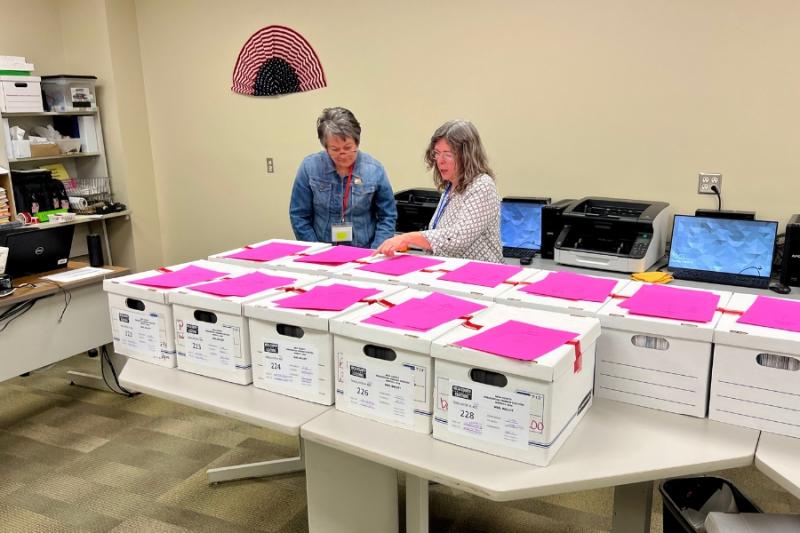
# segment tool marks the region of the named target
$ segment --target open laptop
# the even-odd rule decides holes
[[[534,257],[541,248],[542,230],[542,206],[550,203],[550,198],[503,197],[501,204],[501,236],[504,257],[511,258],[527,258]]]
[[[770,280],[778,223],[770,221],[716,218],[675,215],[668,267],[674,278],[767,289]]]
[[[65,225],[44,229],[35,229],[9,232],[3,235],[4,244],[9,250],[5,273],[14,278],[26,275],[39,273],[66,267],[68,260],[74,233],[74,225]]]

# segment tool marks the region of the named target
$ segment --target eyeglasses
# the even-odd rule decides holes
[[[447,161],[453,161],[455,156],[452,152],[441,152],[434,150],[431,155],[433,159],[443,159]]]
[[[337,148],[327,148],[327,151],[330,155],[335,156],[342,154],[348,154],[353,153],[358,151],[358,150],[357,146],[353,148],[345,148],[341,149]]]

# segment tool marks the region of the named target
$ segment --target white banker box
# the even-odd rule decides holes
[[[381,283],[385,284],[400,285],[406,287],[413,287],[412,279],[422,270],[435,269],[439,265],[434,265],[411,272],[403,274],[387,274],[363,270],[363,267],[391,259],[383,254],[364,258],[361,263],[351,268],[342,270],[335,273],[335,276],[342,279],[348,279]],[[406,257],[428,259],[439,261],[445,260],[445,258],[414,254],[404,254],[400,253],[392,257],[399,258]]]
[[[552,271],[544,270],[532,271],[530,275],[523,279],[521,284],[512,287],[494,299],[498,303],[527,308],[544,310],[580,316],[596,317],[599,310],[604,305],[612,300],[612,296],[610,295],[602,302],[598,302],[587,300],[572,300],[563,298],[540,295],[529,293],[522,290],[527,285],[544,280]],[[597,279],[612,280],[616,282],[611,294],[616,294],[624,288],[631,280],[625,279],[619,279],[602,276],[590,276]]]
[[[534,270],[511,265],[501,265],[510,269],[519,267],[520,271],[510,276],[505,280],[492,287],[439,279],[444,275],[469,263],[474,263],[492,266],[498,264],[457,258],[438,258],[445,259],[443,263],[415,273],[404,276],[404,283],[413,288],[468,297],[483,300],[493,301],[500,295],[511,289],[516,282],[523,281]]]
[[[362,321],[386,310],[383,305],[371,305],[330,321],[331,330],[334,334],[336,409],[425,434],[431,433],[433,368],[433,361],[430,355],[431,344],[434,339],[464,322],[461,318],[451,320],[424,332],[414,331],[363,323]],[[413,298],[423,298],[432,293],[413,289],[405,289],[386,298],[395,306]],[[487,307],[490,303],[460,298]]]
[[[104,280],[103,287],[108,294],[114,349],[116,353],[147,362],[171,368],[176,366],[176,355],[173,311],[168,299],[169,293],[175,290],[151,287],[130,283],[133,281],[156,276],[165,273],[160,270],[151,270],[126,276]],[[173,271],[182,269],[192,265],[221,273],[219,278],[238,268],[203,260],[199,260],[167,267],[166,270]]]
[[[274,238],[231,250],[215,254],[208,257],[208,261],[227,263],[245,267],[261,269],[279,269],[276,265],[279,261],[285,257],[280,257],[270,260],[253,260],[229,257],[249,250],[250,249],[255,249],[273,244],[306,247],[298,253],[304,254],[317,252],[330,247],[331,245],[327,243],[312,242],[280,239]],[[297,252],[290,257],[299,257]]]
[[[334,401],[334,385],[333,336],[330,330],[330,320],[370,305],[368,302],[358,302],[341,311],[309,310],[279,307],[275,302],[290,296],[282,293],[247,304],[244,310],[250,325],[251,352],[253,359],[253,378],[255,386],[266,390],[325,405],[332,405]],[[354,287],[380,290],[378,294],[368,297],[367,301],[378,300],[397,292],[403,288],[370,283],[329,279],[304,286],[305,290],[336,284],[342,284]],[[372,303],[371,307],[380,307]]]
[[[595,344],[600,334],[600,322],[595,318],[570,316],[540,310],[522,309],[496,304],[470,321],[481,326],[480,332],[463,326],[452,329],[434,341],[432,348],[435,366],[434,413],[433,438],[543,467],[549,463],[583,417],[591,403],[594,372]],[[453,344],[511,320],[543,327],[577,333],[576,344],[564,344],[532,361],[525,361],[484,352]]]
[[[243,313],[243,305],[276,293],[286,295],[279,287],[297,287],[320,280],[320,277],[277,271],[269,271],[260,273],[269,276],[287,278],[285,284],[244,297],[229,296],[223,297],[193,290],[192,285],[178,289],[168,294],[169,301],[172,305],[175,324],[177,363],[179,369],[243,385],[252,384],[253,376],[251,365],[250,338],[248,322]],[[256,271],[227,264],[226,268],[234,269],[230,277],[234,278]]]
[[[738,323],[739,313],[724,313],[714,332],[715,346],[709,409],[709,418],[728,423],[800,438],[800,347],[800,333],[791,331]],[[756,299],[756,295],[736,293],[725,307],[731,311],[745,312]]]
[[[713,330],[722,313],[718,309],[708,323],[702,323],[630,314],[627,309],[619,306],[626,299],[615,298],[600,309],[598,314],[603,330],[597,346],[595,389],[596,396],[656,409],[699,417],[706,417],[711,366]],[[618,293],[623,297],[631,297],[647,283],[632,281]],[[720,296],[717,308],[724,308],[733,293],[726,291],[706,291]],[[702,290],[683,287],[677,287],[684,290]]]
[[[288,271],[339,278],[342,272],[359,266],[370,257],[373,250],[365,249],[366,255],[362,258],[338,264],[305,262],[306,261],[296,261],[305,257],[312,257],[318,254],[325,253],[336,247],[328,245],[328,246],[306,253],[302,256],[288,256],[271,262],[272,268]]]

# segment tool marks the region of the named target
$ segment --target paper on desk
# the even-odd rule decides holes
[[[519,290],[532,294],[560,298],[576,301],[582,300],[596,302],[604,302],[616,285],[616,280],[605,279],[567,272],[551,272],[542,280],[525,286]]]
[[[435,265],[442,264],[443,261],[427,257],[414,255],[396,255],[396,256],[380,261],[359,267],[357,270],[361,270],[389,275],[394,275],[398,276],[421,270]]]
[[[335,284],[314,287],[306,292],[275,301],[277,306],[283,308],[330,311],[341,311],[362,300],[381,292],[380,289],[355,287],[343,284]]]
[[[323,252],[307,256],[304,256],[294,260],[295,262],[334,265],[340,265],[366,257],[372,254],[374,250],[343,245],[337,245]]]
[[[42,279],[46,279],[52,281],[62,283],[75,281],[107,274],[113,272],[113,270],[109,269],[93,267],[83,267],[47,276],[43,276]]]
[[[218,278],[226,275],[226,272],[219,272],[189,264],[187,267],[174,271],[149,277],[131,281],[132,284],[142,285],[156,288],[171,289]]]
[[[413,298],[364,320],[361,322],[369,324],[424,332],[450,321],[486,308],[484,305],[463,300],[452,296],[436,293],[432,293],[422,298]]]
[[[578,336],[578,333],[542,327],[514,320],[510,320],[468,338],[453,343],[460,346],[492,354],[527,361],[532,361],[548,353]]]
[[[297,279],[286,277],[269,275],[261,272],[253,272],[241,276],[188,287],[192,290],[223,297],[244,297],[270,289],[293,284]]]
[[[494,288],[516,274],[522,271],[522,267],[509,265],[473,262],[469,262],[464,265],[439,277],[438,280],[456,282]]]
[[[754,302],[744,314],[737,319],[738,323],[754,325],[796,332],[800,332],[800,301],[768,297],[758,296]]]
[[[719,301],[719,295],[706,291],[690,290],[660,285],[643,285],[636,293],[625,301],[619,304],[619,307],[627,308],[630,314],[704,323],[712,320]]]
[[[295,254],[307,249],[309,246],[293,244],[272,242],[264,245],[251,248],[247,248],[239,252],[224,257],[230,258],[261,262],[265,262]]]

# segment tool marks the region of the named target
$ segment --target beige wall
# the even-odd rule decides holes
[[[34,63],[36,70],[34,74],[56,72],[64,68],[64,63],[59,6],[60,0],[0,0],[0,55],[25,56],[29,62]]]

